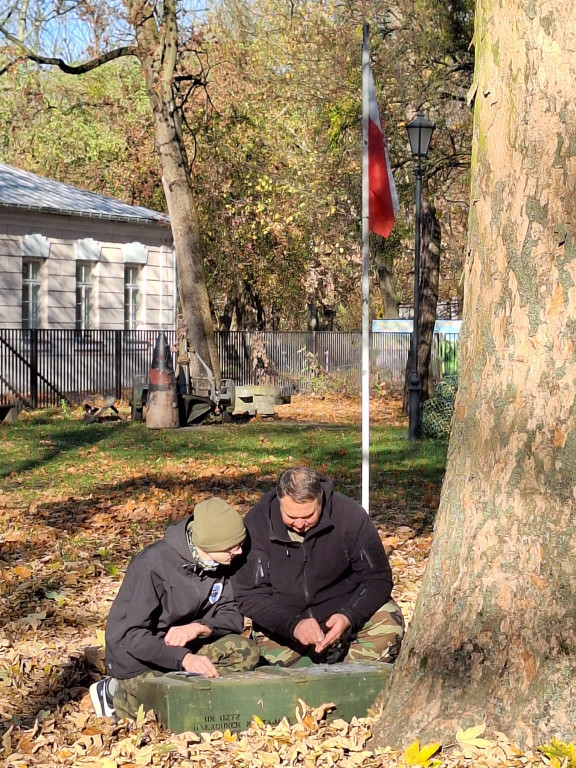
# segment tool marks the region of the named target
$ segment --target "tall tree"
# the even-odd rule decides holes
[[[191,346],[209,363],[219,379],[219,365],[205,276],[196,203],[192,192],[188,158],[182,132],[177,87],[185,83],[194,84],[202,76],[183,68],[183,47],[190,58],[195,35],[189,29],[179,33],[178,21],[186,9],[175,0],[154,3],[147,0],[125,0],[119,5],[103,1],[101,5],[94,5],[86,0],[63,1],[51,6],[40,2],[20,3],[0,3],[0,31],[6,41],[2,54],[9,60],[28,59],[42,66],[57,67],[68,74],[81,75],[122,57],[135,57],[143,72],[153,121],[156,151],[178,259],[179,292]],[[87,58],[78,64],[78,47],[66,58],[66,38],[61,29],[67,24],[69,30],[81,31],[89,35]],[[128,39],[126,43],[114,45],[113,40]]]
[[[573,118],[576,95],[576,36],[571,7],[560,0],[522,1],[478,0],[476,19],[475,112],[469,250],[459,384],[447,470],[432,549],[412,623],[394,671],[390,693],[377,734],[384,743],[400,743],[413,737],[453,740],[455,729],[484,723],[523,741],[536,743],[546,734],[572,740],[576,711],[576,562],[573,543],[576,388],[576,219],[573,208],[576,161],[576,122]]]

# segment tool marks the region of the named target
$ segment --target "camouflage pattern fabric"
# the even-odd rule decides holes
[[[253,632],[253,638],[257,643],[262,662],[267,665],[297,668],[309,667],[316,663],[333,663],[341,661],[366,660],[392,663],[397,658],[404,633],[404,621],[400,608],[394,601],[390,600],[376,612],[368,622],[353,636],[345,639],[334,648],[330,648],[323,654],[315,654],[308,648],[293,642],[290,647],[280,643],[260,632]]]
[[[206,657],[210,659],[219,672],[227,672],[250,671],[257,666],[259,659],[258,648],[252,640],[238,635],[231,634],[211,642],[204,643],[195,653]],[[164,675],[166,673],[151,671],[129,679],[117,681],[117,687],[113,697],[113,702],[118,716],[135,719],[139,706],[137,695],[138,686],[141,681]]]
[[[422,407],[422,435],[426,438],[444,438],[449,437],[458,383],[457,374],[445,375],[437,385],[434,397],[425,402]]]

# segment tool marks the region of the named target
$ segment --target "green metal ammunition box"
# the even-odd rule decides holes
[[[174,732],[207,732],[217,730],[241,731],[247,728],[256,714],[265,723],[276,724],[284,717],[295,723],[295,709],[300,698],[312,707],[332,702],[337,706],[331,716],[348,720],[355,716],[363,717],[386,685],[393,665],[381,663],[356,661],[331,665],[324,664],[302,669],[286,669],[278,667],[266,667],[245,673],[231,673],[215,679],[172,673],[140,682],[136,696],[145,711],[152,709],[160,722]]]

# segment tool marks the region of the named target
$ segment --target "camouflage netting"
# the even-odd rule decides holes
[[[449,436],[452,416],[454,411],[455,398],[458,386],[457,373],[444,376],[437,386],[434,397],[425,402],[422,409],[422,436],[426,438],[446,438]]]

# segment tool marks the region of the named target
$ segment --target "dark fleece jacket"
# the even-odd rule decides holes
[[[183,657],[195,649],[188,647],[171,647],[165,644],[164,637],[170,627],[199,621],[212,629],[211,640],[232,633],[241,633],[244,621],[233,598],[229,580],[222,573],[222,569],[207,574],[194,566],[186,536],[186,528],[192,517],[168,528],[162,540],[147,547],[131,561],[118,594],[111,608],[106,629],[106,665],[108,674],[119,679],[128,679],[149,670],[170,671],[181,670]]]
[[[235,596],[243,614],[251,618],[256,626],[276,639],[293,640],[293,629],[300,620],[313,616],[320,624],[336,612],[348,616],[353,630],[358,630],[391,597],[392,583],[391,570],[376,528],[360,505],[345,495],[335,492],[329,480],[323,483],[324,498],[322,512],[318,523],[306,532],[303,543],[292,541],[280,515],[279,500],[275,490],[268,492],[250,511],[244,520],[249,536],[242,561],[232,578]]]

